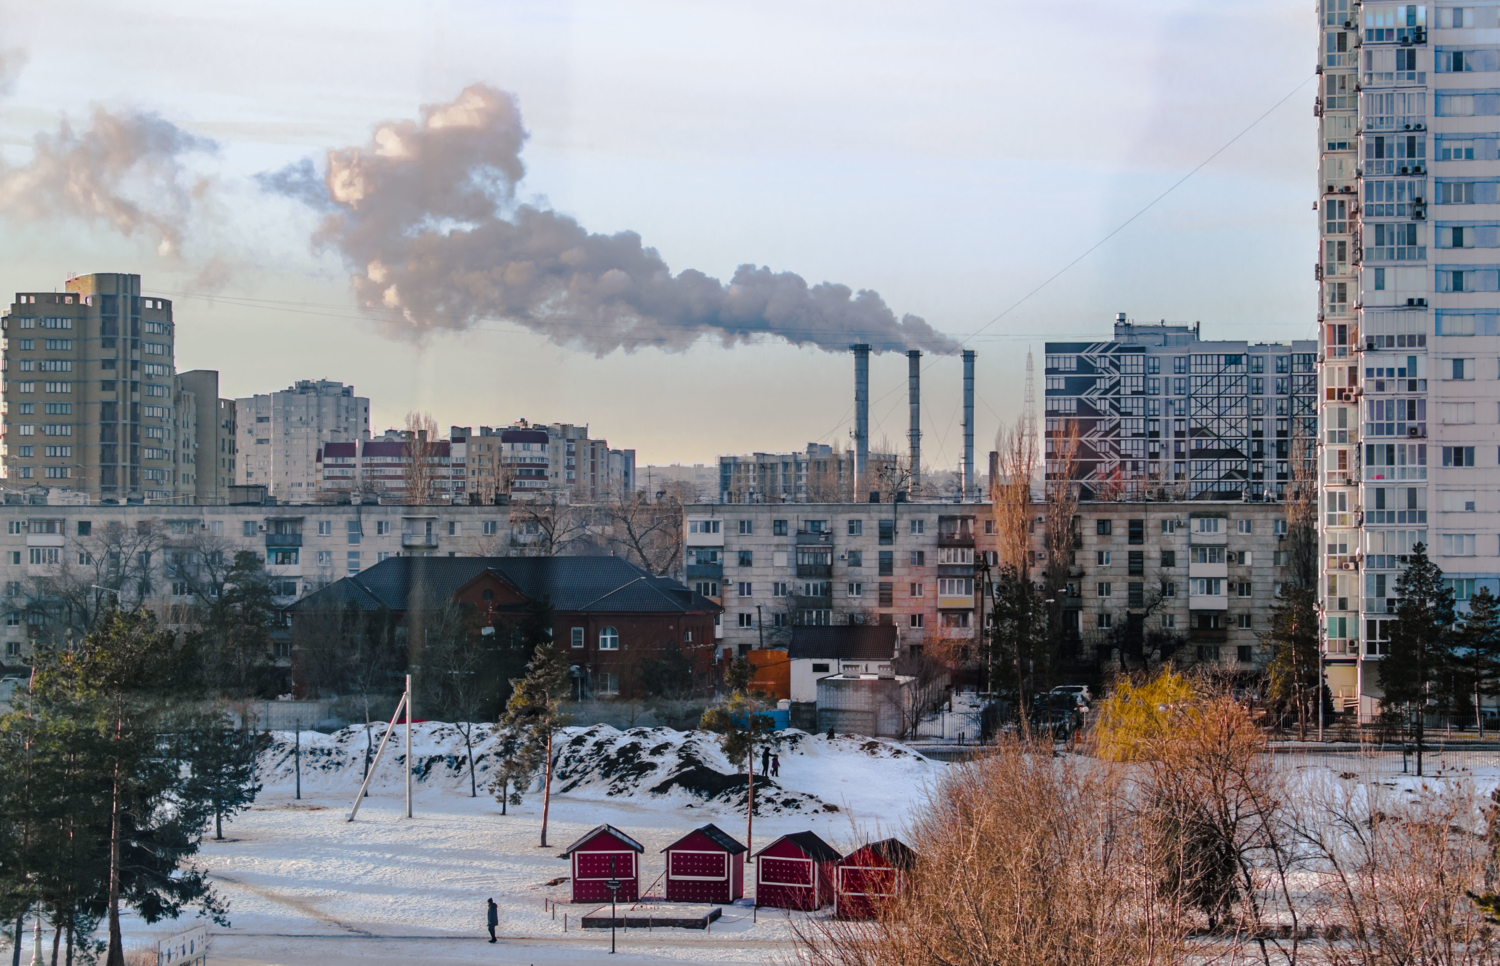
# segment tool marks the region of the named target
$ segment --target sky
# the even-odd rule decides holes
[[[420,120],[480,84],[515,107],[521,176],[502,179],[499,220],[550,211],[602,236],[631,231],[676,274],[691,269],[727,281],[745,264],[878,293],[895,317],[918,315],[950,343],[977,350],[976,448],[981,466],[997,430],[1020,414],[1027,349],[1040,369],[1046,339],[1108,339],[1116,311],[1139,321],[1202,321],[1204,337],[1278,342],[1315,336],[1315,16],[1303,0],[1230,0],[1039,3],[723,2],[231,2],[0,2],[0,291],[52,291],[73,273],[138,272],[145,292],[174,299],[178,369],[217,368],[226,397],[271,391],[301,379],[340,379],[371,398],[373,430],[399,425],[409,410],[429,411],[441,426],[505,425],[517,419],[582,423],[644,463],[713,462],[719,454],[800,449],[810,442],[851,445],[853,357],[764,335],[728,346],[711,332],[681,347],[603,348],[480,308],[454,326],[405,326],[359,300],[370,275],[359,237],[318,235],[329,201],[269,189],[267,176],[308,162],[321,180],[333,151],[376,153],[376,127]],[[923,457],[936,468],[954,468],[961,455],[959,357],[927,354],[923,372]],[[871,441],[902,445],[907,421],[905,356],[887,351],[871,360]],[[428,212],[391,228],[381,251],[401,250],[414,232],[439,245],[463,220]],[[1120,226],[1202,163],[1201,169],[1121,230]]]

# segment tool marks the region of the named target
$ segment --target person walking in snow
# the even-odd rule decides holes
[[[488,943],[496,943],[496,929],[498,925],[498,908],[492,897],[487,900],[487,927],[490,937]]]
[[[778,755],[773,754],[771,758],[770,767],[770,773],[772,777],[779,777],[779,770],[780,764]]]
[[[831,741],[835,739],[835,729],[831,723],[827,732],[826,739]]]
[[[763,748],[762,757],[762,775],[770,775],[770,765],[771,753],[768,746]]]

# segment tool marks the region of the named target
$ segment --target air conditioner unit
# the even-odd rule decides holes
[[[1406,302],[1408,307],[1414,307],[1416,303],[1416,298],[1408,298]]]
[[[1424,307],[1427,305],[1427,301],[1424,296],[1416,299],[1417,306]]]
[[[1419,437],[1419,430],[1415,427],[1409,427],[1408,432],[1409,437],[1414,438]]]
[[[1410,170],[1409,166],[1402,166],[1399,171],[1400,174],[1409,174]]]
[[[1413,125],[1409,124],[1404,125],[1404,129],[1408,131],[1412,130],[1412,126]],[[1406,168],[1402,168],[1403,172],[1405,172]]]

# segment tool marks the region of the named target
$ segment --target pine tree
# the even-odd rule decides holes
[[[1473,697],[1476,721],[1482,730],[1480,700],[1483,695],[1496,693],[1497,676],[1500,672],[1500,603],[1488,588],[1482,588],[1471,597],[1469,610],[1460,626],[1454,633],[1453,659],[1455,667],[1453,681],[1454,699]]]
[[[1418,543],[1413,549],[1408,566],[1397,579],[1396,594],[1398,599],[1397,618],[1390,623],[1388,653],[1378,666],[1379,681],[1387,702],[1415,706],[1414,720],[1417,774],[1422,776],[1423,748],[1427,703],[1435,684],[1440,684],[1451,670],[1452,642],[1451,629],[1455,621],[1453,593],[1443,582],[1442,571],[1428,559],[1424,544]]]
[[[747,772],[747,845],[753,843],[754,779],[754,756],[757,737],[769,735],[774,730],[774,719],[762,713],[765,703],[764,695],[751,689],[755,669],[748,660],[741,658],[731,663],[726,674],[726,682],[730,689],[729,695],[705,711],[700,722],[700,729],[718,734],[721,748],[732,765],[739,767],[743,762]]]
[[[185,792],[190,799],[203,802],[214,821],[215,839],[222,840],[222,820],[246,809],[254,802],[262,787],[257,774],[257,759],[266,744],[266,738],[247,729],[230,727],[219,715],[206,716],[192,728],[180,735],[179,754],[187,767],[189,777]]]
[[[560,711],[559,702],[566,695],[568,683],[567,665],[557,648],[549,644],[536,647],[525,677],[511,682],[513,690],[501,723],[503,727],[516,730],[523,736],[521,748],[539,764],[543,772],[543,786],[544,800],[540,846],[545,848],[550,804],[550,788],[555,761],[553,751],[554,737],[568,722],[568,716]]]
[[[490,789],[502,806],[502,815],[508,814],[508,804],[522,804],[524,790],[534,778],[538,767],[538,759],[521,728],[502,724],[496,731],[495,764]]]
[[[191,864],[210,813],[204,801],[189,794],[188,779],[177,758],[162,753],[162,736],[182,731],[183,686],[191,680],[188,652],[177,647],[173,633],[161,631],[149,612],[115,613],[71,651],[39,650],[35,660],[33,710],[77,728],[88,740],[79,742],[80,774],[96,777],[101,786],[94,812],[80,832],[92,835],[91,844],[104,858],[96,888],[109,923],[106,966],[125,966],[119,907],[126,903],[147,923],[178,917],[186,906],[196,904],[223,925],[225,907],[214,893],[203,870]]]
[[[1320,669],[1319,639],[1315,586],[1288,586],[1272,607],[1271,629],[1260,638],[1273,654],[1268,669],[1268,700],[1284,713],[1289,709],[1296,719],[1299,740],[1305,740],[1309,721],[1318,705]]]

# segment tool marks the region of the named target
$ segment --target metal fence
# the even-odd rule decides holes
[[[1315,767],[1326,768],[1336,773],[1364,776],[1416,774],[1415,745],[1398,743],[1365,743],[1351,746],[1327,745],[1274,747],[1269,750],[1278,769],[1293,770]],[[1432,742],[1423,745],[1423,772],[1425,776],[1472,774],[1480,770],[1491,771],[1500,769],[1500,744],[1456,744]]]

